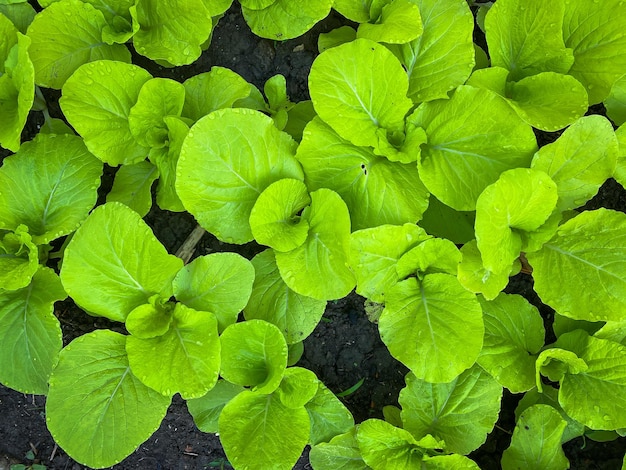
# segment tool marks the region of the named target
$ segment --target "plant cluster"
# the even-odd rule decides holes
[[[502,468],[566,469],[569,465],[560,445],[580,435],[608,439],[626,436],[626,214],[606,209],[580,211],[609,177],[626,186],[626,3],[620,0],[504,0],[471,6],[464,0],[240,0],[244,16],[255,34],[280,41],[303,34],[333,8],[354,23],[322,35],[309,78],[310,101],[290,102],[283,76],[270,77],[262,92],[229,69],[217,67],[182,82],[155,77],[132,62],[127,42],[140,54],[168,67],[192,63],[209,46],[212,29],[233,0],[158,1],[154,0],[40,1],[40,11],[19,0],[2,0],[0,7],[0,144],[16,153],[4,159],[0,176],[0,382],[21,392],[47,395],[46,422],[56,442],[77,461],[99,469],[123,460],[159,427],[174,394],[181,394],[201,431],[218,433],[233,468],[292,468],[307,444],[314,469],[477,469],[467,455],[482,445],[498,418],[503,389],[522,394],[511,444],[502,457]],[[385,420],[369,419],[357,425],[344,405],[312,372],[297,365],[304,340],[320,321],[327,301],[342,298],[354,290],[374,304],[372,317],[390,354],[410,369],[397,406],[385,407]],[[251,260],[226,252],[200,256],[187,264],[167,252],[142,219],[152,206],[152,187],[157,179],[156,202],[162,209],[190,212],[202,227],[222,241],[239,245],[252,241],[267,248]],[[54,303],[68,296],[87,313],[123,323],[127,335],[100,329],[63,346]],[[511,275],[530,272],[539,298],[555,310],[555,342],[546,345],[544,324],[538,310],[521,296],[502,293]],[[43,110],[47,121],[33,141],[21,143],[20,136],[30,109]],[[94,208],[104,164],[119,168],[106,203]],[[40,87],[59,89],[64,120],[49,118]],[[486,35],[487,52],[473,42],[475,20]],[[554,142],[538,147],[537,131],[560,132]],[[610,118],[587,112],[603,102]]]

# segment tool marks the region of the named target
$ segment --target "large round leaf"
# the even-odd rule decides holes
[[[309,79],[310,92],[316,113],[343,138],[358,146],[379,147],[388,134],[404,131],[404,117],[412,106],[412,101],[406,97],[408,86],[408,78],[401,64],[391,52],[383,46],[367,39],[359,39],[352,42],[326,50],[316,58],[311,68]]]
[[[151,75],[139,66],[111,61],[96,61],[79,67],[63,86],[63,95],[59,101],[64,114],[69,122],[84,139],[87,146],[91,152],[103,161],[113,166],[123,164],[136,163],[145,159],[149,149],[136,141],[131,132],[128,120],[131,108],[136,104],[142,85],[151,79]]]
[[[272,119],[256,111],[245,109],[229,109],[216,111],[200,119],[190,130],[183,143],[177,169],[176,190],[186,209],[193,214],[202,226],[221,240],[233,243],[245,243],[252,240],[253,236],[248,222],[251,210],[262,191],[273,182],[283,178],[303,179],[302,170],[294,157],[296,144],[290,136],[278,130],[274,125]]]
[[[152,295],[159,294],[161,298],[169,298],[172,294],[172,280],[183,264],[182,260],[168,253],[138,214],[123,204],[113,202],[101,206],[94,210],[77,232],[66,249],[61,274],[61,278],[66,291],[79,305],[90,313],[102,316],[118,321],[124,321],[126,317],[135,307],[147,303]]]
[[[130,62],[130,51],[122,44],[108,44],[102,40],[102,30],[108,26],[103,13],[89,3],[73,0],[66,0],[61,2],[55,2],[36,15],[27,32],[32,41],[29,54],[35,68],[35,81],[37,85],[59,89],[78,67],[88,62],[103,59]]]
[[[474,366],[448,383],[430,384],[410,374],[406,377],[406,387],[400,391],[399,402],[402,408],[401,414],[403,426],[417,438],[421,438],[429,434],[444,441],[446,451],[462,454],[466,454],[479,447],[487,439],[487,434],[491,432],[498,418],[502,393],[502,387],[486,372],[480,366]]]
[[[40,134],[33,140],[22,145],[18,153],[5,159],[0,171],[0,228],[15,230],[21,223],[27,226],[35,244],[41,245],[73,232],[87,216],[96,202],[98,188],[102,171],[102,165],[87,149],[80,138],[72,135],[48,135]]]
[[[0,383],[25,393],[48,394],[48,380],[62,346],[62,336],[59,322],[53,313],[53,303],[68,297],[57,275],[49,268],[41,267],[34,276],[29,285],[21,289],[10,291],[0,290],[0,351]]]
[[[626,321],[626,214],[604,209],[599,210],[584,212],[560,226],[555,236],[537,252],[526,254],[533,269],[534,287],[544,303],[548,304],[560,314],[575,319],[593,321]]]
[[[509,169],[529,166],[532,156],[538,147],[531,127],[520,119],[516,113],[503,98],[488,90],[461,86],[454,93],[451,99],[423,103],[409,119],[417,126],[424,128],[428,137],[428,143],[423,145],[419,167],[421,178],[427,188],[443,203],[459,211],[470,211],[476,209],[476,200],[485,187],[496,181],[502,172]]]
[[[126,337],[108,330],[99,330],[77,338],[60,353],[59,362],[50,379],[50,389],[46,404],[47,425],[54,439],[71,457],[85,465],[96,468],[112,466],[128,456],[158,428],[167,411],[172,397],[164,396],[141,383],[132,373],[128,364],[125,348]]]
[[[385,308],[379,320],[379,329],[382,339],[392,355],[408,367],[419,378],[429,382],[448,382],[474,364],[482,347],[484,330],[481,307],[474,295],[462,287],[455,276],[439,273],[426,275],[421,283],[413,277],[397,284],[385,294]]]

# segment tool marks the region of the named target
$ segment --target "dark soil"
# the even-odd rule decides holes
[[[382,406],[396,403],[407,369],[391,357],[380,339],[376,326],[368,321],[363,309],[363,298],[352,294],[345,298],[328,304],[323,320],[305,342],[304,354],[299,364],[313,371],[335,393],[345,391],[364,378],[363,384],[353,393],[342,399],[358,422],[374,417],[382,418]],[[216,28],[211,46],[198,61],[190,66],[165,69],[136,54],[133,60],[156,76],[172,78],[181,81],[218,65],[230,68],[261,89],[267,78],[279,73],[286,77],[289,94],[293,102],[308,99],[307,78],[311,64],[317,53],[317,34],[348,23],[334,13],[300,38],[280,43],[258,38],[250,32],[237,5],[229,10]],[[143,469],[152,470],[230,468],[217,436],[200,432],[195,426],[183,400],[176,396],[159,430],[122,463],[111,468],[118,470]],[[0,470],[10,469],[10,463],[43,464],[49,469],[84,469],[56,446],[45,425],[45,397],[21,394],[0,385]],[[626,438],[608,443],[598,443],[577,439],[566,444],[565,451],[573,469],[619,469],[626,447]],[[498,469],[502,451],[508,447],[515,423],[514,410],[521,395],[513,395],[505,392],[499,421],[484,445],[470,455],[484,470]],[[197,225],[191,214],[162,211],[155,206],[146,219],[158,238],[173,254]],[[68,300],[57,304],[56,314],[61,322],[65,344],[80,335],[98,328],[109,328],[123,332],[123,326],[107,320],[88,316]],[[532,289],[532,277],[520,274],[511,280],[507,292],[521,294],[540,309],[550,334],[553,311],[541,303]],[[626,211],[626,191],[611,179],[603,187],[599,195],[585,207],[589,209],[601,206]],[[255,243],[239,246],[223,244],[206,233],[197,246],[195,256],[218,251],[236,251],[249,259],[261,250]],[[33,112],[24,132],[27,140],[35,135],[43,121],[41,113]],[[57,102],[60,92],[45,90],[53,117],[61,117]],[[110,186],[114,169],[107,168],[101,190],[102,197]],[[295,469],[309,469],[307,448]]]

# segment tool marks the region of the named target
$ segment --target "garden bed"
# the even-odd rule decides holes
[[[369,322],[364,309],[364,298],[352,293],[348,297],[328,303],[323,319],[304,343],[304,353],[298,365],[311,370],[333,393],[342,395],[342,401],[352,413],[357,423],[370,418],[383,418],[382,407],[396,404],[408,369],[392,357],[380,338],[376,324]],[[167,77],[181,82],[216,65],[230,68],[261,89],[266,80],[276,74],[284,74],[290,99],[295,102],[309,99],[307,81],[311,65],[317,54],[317,36],[350,22],[334,12],[302,37],[283,42],[262,39],[251,34],[237,3],[225,14],[214,31],[210,48],[193,65],[166,69],[138,55],[133,55],[133,62],[145,68],[155,77]],[[158,430],[130,456],[113,469],[185,469],[230,468],[217,436],[200,432],[196,427],[182,398],[175,396],[166,416]],[[0,470],[10,469],[9,463],[40,464],[49,469],[84,469],[56,446],[46,426],[43,396],[25,395],[0,385]],[[564,449],[572,469],[618,469],[626,449],[626,437],[605,444],[578,438],[566,444]],[[469,455],[484,470],[499,469],[502,452],[509,446],[515,422],[514,410],[521,396],[505,392],[498,423],[483,445]],[[197,225],[190,214],[164,211],[154,205],[146,219],[156,236],[170,253],[174,254]],[[123,332],[123,327],[105,319],[87,316],[69,299],[56,304],[55,314],[61,323],[64,346],[77,337],[95,329],[108,328]],[[521,273],[512,278],[505,292],[520,294],[538,308],[546,326],[546,344],[555,338],[551,328],[553,310],[542,303],[532,289],[532,278],[527,274]],[[227,245],[206,233],[196,246],[194,256],[223,251],[234,251],[249,259],[263,249],[253,242],[245,245]],[[606,207],[626,212],[626,191],[613,180],[609,180],[586,208]],[[39,112],[31,112],[23,139],[31,140],[42,120]],[[52,116],[62,118],[58,105],[59,92],[46,91],[45,96]],[[100,203],[111,185],[114,170],[107,168],[100,191]],[[295,468],[308,469],[308,446]],[[540,139],[553,140],[557,135],[541,133]]]

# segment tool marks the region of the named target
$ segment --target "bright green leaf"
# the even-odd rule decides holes
[[[305,406],[317,393],[319,381],[314,373],[307,369],[299,367],[293,367],[286,369],[282,380],[276,392],[282,403],[286,407],[295,409]]]
[[[209,8],[203,0],[138,0],[130,10],[133,20],[139,25],[139,29],[133,37],[133,44],[138,53],[156,61],[163,61],[171,66],[178,66],[190,64],[200,57],[202,50],[200,46],[209,39],[213,25]]]
[[[528,253],[527,258],[533,268],[534,288],[541,298],[543,302],[555,309],[559,314],[576,319],[592,321],[604,320],[613,321],[623,321],[626,307],[626,214],[604,209],[584,212],[560,226],[554,238],[535,253]]]
[[[566,470],[570,466],[561,446],[561,438],[567,423],[553,407],[539,404],[531,407],[524,411],[517,421],[510,447],[504,451],[501,462],[503,470],[514,470],[522,468],[529,470]]]
[[[150,149],[139,144],[134,138],[129,127],[128,118],[131,108],[137,101],[140,90],[144,83],[151,79],[151,75],[139,66],[111,61],[97,61],[80,67],[67,81],[63,87],[63,94],[59,102],[64,114],[71,125],[84,139],[88,149],[101,160],[113,166],[136,163],[145,159]]]
[[[318,40],[318,51],[321,53],[328,49],[356,40],[356,33],[355,29],[349,26],[342,26],[334,29],[327,33],[320,33]]]
[[[146,161],[142,161],[138,163],[127,165],[122,165],[116,174],[111,191],[107,194],[106,201],[109,202],[116,201],[124,204],[134,210],[143,217],[148,213],[152,205],[152,195],[151,191],[153,183],[159,176],[157,167],[151,163]]]
[[[471,452],[483,444],[497,421],[502,393],[502,387],[486,372],[476,365],[448,383],[432,384],[419,379],[410,373],[405,379],[407,384],[400,392],[399,402],[402,408],[402,420],[405,429],[418,439],[429,434],[444,441],[446,451],[464,454]]]
[[[319,322],[325,310],[326,301],[300,295],[288,287],[280,275],[276,262],[274,252],[270,250],[266,250],[252,258],[252,265],[254,266],[255,276],[250,298],[244,310],[246,320],[256,319],[268,321],[278,327],[284,335],[288,344],[293,344],[303,340],[310,335]]]
[[[318,22],[323,19],[329,14],[332,4],[332,0],[317,0],[313,2],[306,0],[275,0],[272,4],[261,10],[255,10],[242,6],[242,12],[246,22],[254,34],[263,38],[281,41],[298,37],[308,31]]]
[[[14,232],[10,232],[4,234],[0,231],[0,261],[0,290],[5,290],[10,291],[26,287],[39,267],[39,255],[37,246],[32,242],[32,238],[28,232],[28,228],[24,225],[19,225]]]
[[[172,314],[174,309],[175,304],[161,299],[158,295],[154,295],[149,299],[149,303],[140,305],[132,310],[128,315],[125,322],[125,326],[129,333],[136,338],[145,339],[151,339],[166,334],[170,328],[173,318]]]
[[[460,285],[456,277],[448,274],[435,273],[426,275],[421,283],[413,277],[397,284],[385,293],[385,309],[379,320],[379,329],[381,338],[393,356],[407,366],[418,377],[429,382],[448,382],[474,364],[482,347],[484,331],[481,308],[475,296]]]
[[[221,355],[222,359],[220,373],[223,378],[238,385],[251,386],[256,395],[261,394],[271,393],[278,388],[286,369],[288,349],[284,337],[277,327],[267,322],[260,320],[249,320],[244,322],[232,324],[225,329],[220,338],[222,351]]]
[[[0,383],[24,393],[41,394],[48,394],[48,380],[62,346],[62,336],[59,322],[53,312],[55,302],[67,298],[66,294],[57,275],[49,268],[41,267],[35,274],[29,285],[21,289],[12,291],[0,290],[0,342],[3,346],[0,350]]]
[[[106,330],[98,330],[78,338],[60,352],[59,362],[50,379],[50,389],[46,404],[47,425],[56,442],[73,458],[90,467],[101,468],[114,465],[129,455],[155,432],[164,418],[171,399],[143,385],[131,372],[125,352],[126,336]]]
[[[75,234],[66,249],[61,274],[64,287],[77,304],[92,314],[103,316],[118,321],[124,321],[126,317],[135,307],[147,303],[152,295],[158,294],[163,298],[169,298],[172,294],[172,280],[183,264],[180,259],[167,253],[166,249],[158,242],[150,229],[136,212],[120,203],[112,202],[96,208]]]
[[[596,194],[603,183],[614,174],[619,149],[617,140],[611,124],[606,118],[598,115],[593,115],[580,118],[564,131],[555,142],[542,147],[533,158],[531,168],[543,171],[557,184],[558,199],[557,208],[561,212],[582,206]]]
[[[477,244],[482,256],[484,267],[488,270],[498,273],[509,272],[513,262],[520,254],[522,247],[522,238],[520,232],[536,230],[549,218],[557,202],[557,186],[545,172],[526,168],[519,168],[503,172],[495,183],[486,188],[477,199],[475,229]]]
[[[294,409],[284,406],[276,395],[264,395],[248,391],[244,391],[231,400],[224,408],[219,419],[219,429],[220,439],[227,457],[235,468],[270,468],[278,470],[287,470],[293,468],[308,441],[309,433],[309,417],[304,407]]]
[[[335,0],[333,4],[333,8],[347,19],[357,23],[363,23],[370,20],[370,10],[371,0],[367,0],[363,1],[359,0]]]
[[[506,0],[494,3],[485,17],[486,37],[492,65],[503,67],[511,72],[510,79],[515,81],[543,72],[567,73],[574,60],[571,51],[564,43],[562,28],[565,6],[565,2],[561,0],[546,3],[540,0]]]
[[[90,154],[80,138],[76,136],[64,135],[38,135],[35,139],[22,145],[17,153],[4,159],[0,172],[0,228],[15,230],[21,223],[27,226],[35,244],[42,245],[74,231],[85,219],[96,202],[98,188],[102,171],[102,164]]]
[[[179,392],[184,399],[201,397],[214,386],[217,380],[220,364],[220,344],[215,316],[209,312],[197,311],[178,303],[174,309],[169,330],[163,335],[146,339],[129,336],[126,342],[126,349],[131,370],[145,385],[167,396],[171,396]]]
[[[309,441],[310,445],[316,445],[322,442],[328,442],[333,437],[346,432],[354,427],[354,418],[346,406],[320,381],[316,394],[311,400],[306,403],[305,407],[309,415],[311,425],[311,429]]]
[[[311,204],[307,210],[306,218],[310,227],[306,241],[292,251],[275,253],[277,266],[285,283],[298,294],[322,300],[332,300],[344,297],[355,287],[356,281],[354,275],[349,267],[350,243],[350,217],[346,205],[337,193],[323,188],[311,193]]]
[[[425,453],[419,446],[414,437],[406,429],[397,428],[387,422],[377,419],[369,419],[358,425],[356,438],[363,461],[369,466],[375,469],[402,470],[420,470],[422,459]]]
[[[509,281],[509,271],[495,272],[491,271],[485,268],[483,262],[482,257],[477,245],[476,240],[472,240],[461,247],[462,260],[458,267],[458,278],[461,285],[471,292],[480,293],[488,300],[492,300],[496,298],[501,291],[506,287]]]
[[[399,278],[404,279],[417,273],[418,278],[422,279],[424,275],[438,272],[443,273],[451,274],[456,276],[458,265],[461,260],[461,255],[455,244],[449,240],[437,238],[430,238],[411,249],[401,256],[396,266],[396,270]]]
[[[536,363],[536,386],[541,393],[543,386],[541,379],[541,375],[548,377],[552,382],[558,382],[562,380],[566,373],[568,373],[576,375],[588,369],[588,366],[584,360],[580,358],[573,352],[555,347],[551,347],[541,352],[537,358]]]
[[[419,223],[420,227],[424,228],[431,235],[442,238],[446,238],[458,245],[465,244],[474,238],[474,227],[475,213],[472,211],[469,212],[457,211],[442,203],[435,197],[431,195],[428,201],[428,207]]]
[[[271,184],[260,194],[251,211],[249,222],[255,240],[260,244],[269,246],[277,251],[284,252],[293,250],[303,244],[308,237],[309,225],[307,220],[298,214],[312,202],[306,186],[302,181],[293,179],[282,179]]]
[[[246,259],[235,253],[214,253],[197,258],[180,270],[173,281],[173,292],[176,299],[187,306],[200,311],[207,311],[215,314],[218,321],[220,331],[236,321],[238,315],[245,306],[251,294],[255,273],[252,264]]]
[[[310,462],[314,470],[367,470],[371,468],[362,459],[356,438],[356,428],[353,427],[352,431],[337,435],[328,442],[322,442],[312,446],[309,456]]]
[[[383,46],[367,39],[358,39],[354,41],[328,50],[318,56],[312,65],[309,80],[310,93],[315,109],[319,116],[343,138],[358,146],[367,146],[378,148],[386,142],[388,136],[404,131],[404,117],[412,106],[412,102],[406,95],[408,88],[408,78],[400,63],[392,53]]]
[[[73,72],[85,63],[105,59],[129,63],[132,57],[125,45],[117,44],[109,45],[102,40],[102,31],[107,25],[103,13],[90,4],[75,0],[65,0],[50,5],[37,15],[26,32],[31,39],[29,54],[35,68],[35,83],[41,86],[60,89]]]
[[[612,120],[615,125],[620,126],[626,122],[626,74],[621,77],[621,78],[614,82],[608,97],[604,101],[604,103],[606,108],[607,116]]]
[[[447,93],[465,82],[474,67],[474,49],[472,37],[473,25],[473,16],[466,2],[460,2],[453,0],[410,0],[419,7],[423,24],[423,32],[420,37],[405,45],[391,47],[406,69],[409,77],[409,85],[408,96],[416,103],[448,97]]]
[[[26,2],[12,3],[10,0],[7,5],[6,2],[0,2],[0,13],[7,17],[21,33],[26,34],[27,29],[30,24],[36,15],[36,12],[32,5]]]
[[[626,73],[626,56],[622,53],[626,45],[626,37],[623,33],[626,29],[626,3],[620,0],[604,0],[601,5],[583,0],[576,0],[568,2],[563,23],[563,37],[567,47],[573,49],[574,62],[568,73],[572,75],[586,87],[589,95],[589,105],[597,104],[607,98],[614,82]]]
[[[543,325],[543,321],[537,309],[521,296],[516,295],[501,294],[492,301],[485,301],[479,297],[483,313],[485,328],[483,348],[477,361],[479,365],[494,377],[500,384],[514,393],[526,392],[535,386],[535,364],[536,356],[544,345],[545,330]]]
[[[428,143],[422,146],[421,159],[418,165],[421,178],[425,185],[441,202],[459,211],[475,211],[477,198],[486,187],[496,181],[502,172],[509,169],[528,166],[537,147],[532,128],[521,120],[510,106],[500,97],[491,91],[465,86],[457,88],[451,99],[423,103],[408,119],[426,131]]]
[[[254,110],[228,108],[216,111],[200,119],[190,130],[183,143],[177,169],[176,189],[186,209],[193,214],[203,227],[225,242],[245,243],[253,239],[248,220],[253,206],[260,193],[273,182],[283,178],[303,179],[302,169],[294,157],[296,144],[291,137],[277,129],[270,118]]]

